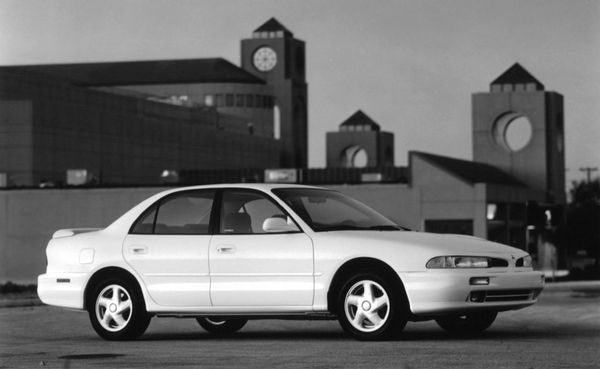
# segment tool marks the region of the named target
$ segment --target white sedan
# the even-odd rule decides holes
[[[498,312],[526,307],[535,303],[544,285],[543,274],[532,269],[530,256],[522,250],[472,237],[407,231],[365,205],[339,192],[315,187],[288,185],[243,184],[188,187],[161,192],[140,203],[105,229],[65,229],[55,232],[47,247],[47,272],[38,277],[38,293],[43,303],[74,309],[87,310],[93,327],[101,337],[111,340],[133,339],[143,334],[152,317],[194,317],[209,333],[224,334],[238,331],[250,319],[288,318],[337,319],[345,330],[357,339],[373,340],[393,337],[403,329],[407,321],[436,320],[443,329],[457,333],[473,333],[483,331],[491,325]]]

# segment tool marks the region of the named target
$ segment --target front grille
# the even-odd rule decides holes
[[[478,303],[491,302],[502,302],[525,301],[532,300],[538,297],[541,291],[540,289],[515,289],[513,290],[483,290],[471,292],[467,301]]]

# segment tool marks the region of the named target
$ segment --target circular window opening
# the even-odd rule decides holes
[[[367,166],[368,162],[368,155],[365,149],[359,146],[351,146],[344,150],[342,157],[343,166],[351,168],[363,168]]]
[[[533,131],[531,123],[527,117],[520,113],[509,113],[500,117],[496,122],[494,128],[494,137],[496,142],[502,147],[510,152],[515,152],[524,149],[531,139]]]

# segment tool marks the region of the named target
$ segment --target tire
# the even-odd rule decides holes
[[[359,340],[371,341],[388,339],[396,337],[406,325],[408,308],[403,292],[378,275],[369,273],[362,273],[348,279],[343,285],[337,298],[337,310],[339,322],[343,329],[355,338]]]
[[[442,328],[447,331],[454,334],[461,335],[477,334],[489,328],[494,321],[497,315],[497,312],[491,312],[488,311],[484,312],[476,312],[463,315],[454,315],[436,319],[437,324]]]
[[[196,319],[200,326],[209,332],[218,335],[226,335],[234,333],[240,330],[248,321],[244,319],[226,319],[215,317],[200,317]]]
[[[140,337],[145,331],[150,323],[151,317],[145,309],[143,297],[136,283],[128,280],[116,278],[110,278],[102,281],[94,287],[88,301],[88,312],[92,326],[99,336],[107,340],[131,340]]]

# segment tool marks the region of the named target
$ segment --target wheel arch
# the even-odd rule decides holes
[[[88,303],[90,299],[90,294],[93,293],[94,287],[98,283],[104,279],[109,278],[119,278],[124,279],[132,283],[141,297],[145,300],[145,297],[140,284],[136,277],[132,273],[127,270],[123,268],[114,266],[105,267],[98,270],[91,276],[86,284],[84,291],[84,295],[83,304],[84,310],[88,310]],[[146,301],[144,301],[144,306],[146,305]]]
[[[327,303],[328,311],[337,315],[336,306],[336,298],[345,281],[352,276],[360,272],[370,272],[379,275],[387,280],[391,281],[392,285],[398,288],[407,304],[409,304],[408,297],[403,282],[397,273],[388,264],[381,260],[369,257],[359,257],[347,261],[338,268],[331,281],[327,294]]]

